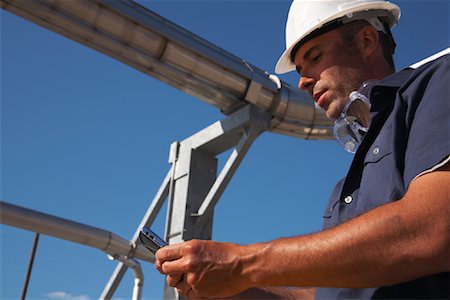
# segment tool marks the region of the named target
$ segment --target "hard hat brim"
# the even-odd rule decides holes
[[[275,73],[282,74],[295,70],[295,65],[291,61],[291,54],[292,50],[298,43],[304,39],[313,32],[328,23],[336,19],[342,18],[346,15],[357,12],[361,11],[376,10],[383,10],[391,12],[390,16],[387,14],[389,18],[389,25],[391,29],[397,22],[400,17],[400,8],[396,5],[392,3],[383,1],[375,1],[369,3],[361,4],[356,7],[352,7],[339,11],[335,14],[334,14],[318,23],[317,25],[311,28],[304,33],[283,52],[277,62],[275,69]]]

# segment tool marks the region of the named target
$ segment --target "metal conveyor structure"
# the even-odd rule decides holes
[[[75,1],[57,0],[0,0],[2,8],[107,55],[216,107],[225,115],[224,119],[179,142],[171,144],[169,161],[172,165],[130,242],[110,234],[116,242],[113,251],[97,243],[100,235],[102,240],[108,232],[81,224],[75,225],[70,221],[21,208],[2,201],[1,223],[65,239],[71,230],[84,232],[80,238],[72,241],[101,249],[120,261],[99,298],[110,300],[127,269],[132,268],[139,277],[133,257],[153,261],[143,253],[137,241],[139,228],[152,225],[164,202],[168,200],[165,237],[170,244],[194,238],[211,239],[213,213],[214,207],[254,140],[265,131],[269,131],[305,139],[333,139],[332,123],[314,103],[310,96],[283,82],[277,77],[256,67],[197,36],[131,0],[79,0]],[[222,170],[217,170],[218,155],[232,149],[231,153]],[[179,297],[172,288],[166,288],[164,297],[174,299]],[[20,221],[25,215],[31,218],[32,226]],[[136,299],[140,298],[140,291],[135,291]]]

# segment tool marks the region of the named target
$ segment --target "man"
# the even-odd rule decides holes
[[[324,230],[318,233],[245,246],[207,241],[192,241],[163,248],[157,252],[156,268],[167,276],[167,282],[187,298],[205,297],[260,298],[298,299],[313,295],[305,287],[315,288],[315,297],[319,299],[449,299],[450,243],[450,71],[448,55],[415,70],[407,69],[394,74],[392,55],[395,45],[389,29],[398,21],[400,13],[398,6],[385,1],[311,1],[297,0],[291,6],[286,27],[286,50],[277,64],[276,71],[281,73],[295,69],[300,73],[299,88],[308,92],[331,119],[340,119],[344,111],[354,119],[345,125],[359,124],[361,131],[352,132],[356,154],[346,178],[336,185],[327,208]],[[370,111],[366,101],[349,102],[349,95],[368,80],[376,80],[367,94],[370,102]]]

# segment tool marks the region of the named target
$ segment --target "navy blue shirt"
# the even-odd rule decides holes
[[[369,130],[357,152],[346,177],[337,184],[330,198],[324,217],[324,229],[334,227],[354,217],[384,204],[401,199],[405,194],[411,181],[423,172],[427,172],[449,160],[450,151],[450,55],[446,55],[417,69],[405,69],[386,78],[373,88],[370,95],[372,123]],[[386,287],[362,289],[320,288],[316,289],[316,299],[450,299],[450,280],[449,273],[443,273],[417,279],[413,281]]]

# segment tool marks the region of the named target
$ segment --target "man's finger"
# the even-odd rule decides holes
[[[172,275],[177,274],[181,274],[186,273],[193,270],[189,270],[189,265],[187,264],[183,258],[171,261],[166,261],[162,263],[161,270],[163,274]]]
[[[186,281],[182,280],[176,287],[176,288],[181,295],[186,296],[187,296],[191,288],[187,283]]]
[[[168,260],[172,260],[179,259],[182,255],[182,245],[180,244],[176,244],[174,245],[170,245],[160,248],[155,254],[156,259],[162,263],[163,262]]]
[[[183,279],[183,274],[177,274],[173,275],[169,275],[166,277],[166,281],[169,286],[176,287]]]
[[[156,258],[154,265],[157,270],[162,274],[165,274],[162,271],[162,262]]]
[[[159,249],[155,254],[155,266],[158,271],[162,274],[166,274],[168,273],[163,270],[163,266],[166,261],[176,260],[181,258],[182,257],[181,246],[180,244],[176,245],[170,245]]]

